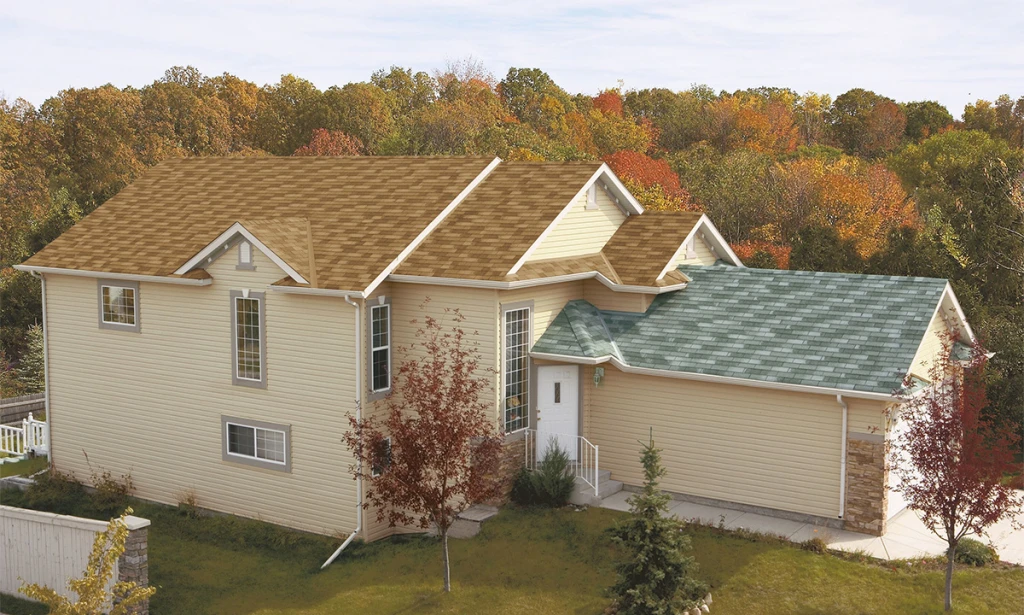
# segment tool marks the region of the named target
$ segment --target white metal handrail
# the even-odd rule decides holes
[[[575,459],[570,467],[574,476],[581,479],[594,490],[595,497],[599,497],[599,484],[600,480],[599,467],[599,448],[583,436],[566,434],[548,434],[548,436],[557,439],[559,445],[564,447],[567,440],[572,450],[568,451],[571,457],[574,452]],[[536,470],[543,458],[546,447],[537,447],[537,429],[526,429],[525,434],[525,467],[530,470]]]
[[[31,413],[28,417],[22,420],[19,425],[0,425],[0,451],[10,455],[21,456],[28,453],[39,454],[47,454],[49,447],[49,433],[47,421],[35,420]]]

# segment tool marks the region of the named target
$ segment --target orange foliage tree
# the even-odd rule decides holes
[[[730,244],[734,252],[747,266],[759,268],[788,269],[792,247],[764,240],[748,240]]]
[[[310,141],[296,150],[293,155],[298,156],[350,156],[362,154],[364,150],[362,142],[357,138],[340,131],[332,131],[322,128],[318,128],[313,131]]]
[[[642,153],[629,150],[621,150],[605,157],[603,159],[645,207],[654,210],[686,210],[694,208],[689,193],[681,187],[678,175],[673,171],[665,160],[654,159]]]

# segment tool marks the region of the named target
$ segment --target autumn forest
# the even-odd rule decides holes
[[[29,275],[12,269],[163,158],[189,156],[393,155],[488,155],[510,160],[605,160],[647,208],[706,211],[748,266],[949,278],[975,330],[994,354],[989,391],[992,413],[1018,423],[1024,416],[1024,96],[980,100],[955,113],[934,101],[897,101],[861,88],[834,96],[767,86],[727,93],[699,84],[687,90],[611,88],[593,95],[568,93],[540,68],[512,68],[500,79],[471,59],[429,74],[396,67],[373,72],[368,81],[321,89],[293,74],[263,86],[232,75],[206,76],[193,67],[175,67],[144,88],[105,86],[59,91],[37,107],[21,99],[0,99],[0,369],[4,396],[39,388],[32,372],[39,361],[41,305],[39,283]]]

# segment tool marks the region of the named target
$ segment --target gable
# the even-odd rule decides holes
[[[239,250],[243,248],[253,253],[259,252],[296,283],[315,286],[316,275],[308,220],[302,218],[283,218],[271,220],[257,220],[234,223],[173,273],[183,275],[195,269],[205,268],[233,247],[237,263]]]
[[[585,190],[576,198],[571,207],[534,249],[525,261],[528,262],[593,254],[600,251],[627,217],[625,213],[600,183],[595,182],[595,206],[588,207],[588,194]]]
[[[699,232],[683,244],[675,256],[670,266],[673,269],[681,265],[712,265],[718,260],[718,256],[714,252],[705,239],[701,238]]]
[[[968,345],[972,343],[974,338],[973,333],[964,319],[952,290],[948,285],[940,300],[917,350],[909,371],[910,375],[926,381],[931,381],[931,370],[943,354],[949,351],[948,345],[951,333],[955,335],[955,340]]]

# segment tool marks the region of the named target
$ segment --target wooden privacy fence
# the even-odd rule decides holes
[[[107,522],[0,505],[0,592],[15,595],[23,583],[34,583],[47,586],[72,599],[77,597],[68,589],[67,580],[82,577],[97,533],[105,531]],[[148,585],[148,532],[149,520],[128,515],[125,522],[129,530],[125,552],[117,563],[110,585],[118,581],[134,581],[143,586]],[[142,614],[148,613],[148,604],[135,612]]]
[[[37,416],[42,414],[46,407],[45,398],[45,393],[38,393],[33,394],[0,399],[0,424],[5,424],[17,422],[27,418],[28,414],[35,413]]]

